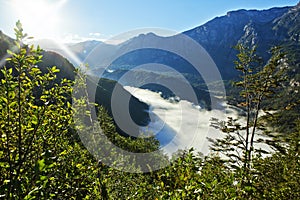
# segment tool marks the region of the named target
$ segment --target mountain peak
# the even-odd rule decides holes
[[[228,11],[226,14],[227,17],[231,17],[232,15],[239,14],[244,14],[248,11],[244,9],[238,9],[240,10]]]
[[[251,9],[249,10],[243,9],[232,11],[227,12],[226,17],[238,18],[242,18],[240,17],[246,18],[257,21],[264,22],[272,21],[274,19],[281,16],[285,13],[290,9],[294,7],[287,6],[285,7],[276,7],[268,9],[262,10]]]
[[[159,37],[159,36],[152,32],[147,32],[149,33],[142,33],[135,37],[139,38],[148,37],[146,38],[151,37]]]
[[[161,38],[161,37],[152,32],[147,32],[149,33],[142,33],[134,37],[133,37],[126,41],[120,44],[122,46],[126,45],[127,44],[132,44],[132,42],[143,43],[153,41],[154,39]]]
[[[296,5],[290,10],[298,11],[296,10],[300,10],[300,0],[297,5]]]

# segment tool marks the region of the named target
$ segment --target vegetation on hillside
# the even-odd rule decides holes
[[[0,99],[0,198],[7,199],[300,199],[300,120],[295,120],[290,134],[284,135],[285,129],[272,142],[275,152],[265,157],[254,149],[253,138],[256,133],[254,127],[261,128],[265,121],[261,121],[257,113],[266,98],[277,99],[274,95],[282,85],[281,66],[280,62],[283,54],[275,48],[272,57],[265,67],[253,71],[251,67],[254,60],[254,51],[241,46],[237,46],[240,52],[236,63],[237,69],[242,71],[243,79],[236,84],[242,86],[241,96],[244,100],[240,105],[245,107],[245,112],[248,120],[245,126],[239,125],[232,119],[223,123],[222,130],[228,134],[228,139],[215,144],[216,150],[222,150],[228,153],[234,148],[239,147],[242,151],[241,156],[236,156],[237,162],[220,157],[217,153],[204,157],[192,149],[178,152],[167,167],[145,173],[131,173],[113,168],[92,156],[82,143],[75,130],[94,128],[77,126],[81,123],[72,117],[77,114],[83,115],[81,119],[93,120],[88,112],[83,112],[96,105],[88,103],[88,98],[72,100],[76,107],[72,107],[69,96],[76,91],[71,87],[75,84],[84,91],[86,77],[79,71],[75,72],[81,77],[75,81],[64,78],[58,81],[56,74],[60,71],[54,66],[49,66],[48,72],[42,72],[37,65],[42,60],[41,49],[22,44],[25,37],[21,24],[18,22],[15,30],[17,51],[8,51],[10,56],[1,70]],[[130,152],[152,152],[159,149],[159,143],[153,138],[138,138],[124,137],[118,134],[112,120],[103,107],[98,107],[98,118],[104,133],[114,144]],[[165,158],[162,152],[157,151],[153,158],[159,163],[159,158]],[[246,132],[247,139],[241,135],[242,130]],[[298,101],[288,102],[296,107]],[[133,158],[124,156],[119,158],[124,160]],[[96,142],[101,149],[101,140]],[[96,129],[86,130],[93,133]],[[136,169],[142,166],[133,165]],[[110,153],[115,150],[109,149]]]

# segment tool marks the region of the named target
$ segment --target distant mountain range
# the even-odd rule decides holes
[[[226,16],[217,17],[202,25],[182,33],[183,34],[190,37],[204,48],[209,54],[215,63],[221,75],[223,80],[232,80],[238,78],[238,73],[234,67],[234,62],[237,52],[233,47],[238,43],[249,45],[257,45],[257,54],[261,56],[266,63],[270,56],[269,51],[272,46],[282,46],[294,63],[290,79],[298,80],[300,71],[299,63],[300,53],[300,2],[297,6],[289,7],[273,8],[266,10],[240,10],[228,12]],[[177,44],[179,35],[175,35],[170,37],[162,37],[158,36],[153,33],[149,33],[136,36],[123,43],[116,45],[106,44],[102,42],[90,41],[69,45],[70,50],[82,61],[88,64],[92,70],[94,75],[100,74],[103,77],[115,80],[125,85],[137,86],[142,85],[147,80],[151,80],[155,82],[160,82],[160,79],[172,79],[173,74],[169,73],[149,71],[135,71],[134,67],[149,63],[163,64],[174,69],[183,75],[190,83],[196,92],[199,102],[203,102],[203,107],[210,108],[210,96],[207,92],[207,86],[202,77],[198,75],[193,66],[180,56],[160,49],[150,48],[142,48],[146,46],[158,46],[167,40],[174,44],[183,46],[189,44]],[[171,92],[164,89],[165,88],[150,84],[142,87],[155,91],[161,91],[166,98],[173,95]],[[129,71],[134,74],[136,83],[132,83],[120,78]],[[123,52],[128,52],[124,55],[117,57]],[[141,49],[129,52],[130,49],[137,49]],[[116,57],[111,64],[112,57]],[[181,82],[174,79],[174,82]]]
[[[293,80],[300,72],[299,66],[300,50],[300,2],[297,6],[289,7],[273,8],[266,10],[240,10],[228,12],[227,15],[215,18],[202,25],[181,33],[191,38],[202,46],[209,54],[215,63],[224,81],[238,78],[238,73],[234,67],[234,62],[237,52],[233,47],[238,43],[249,45],[257,45],[257,54],[263,57],[266,63],[270,57],[269,50],[272,46],[279,45],[283,46],[286,51],[291,54],[294,60],[294,73],[290,75]],[[40,41],[41,46],[46,49],[58,52],[66,57],[73,63],[77,65],[79,61],[88,64],[94,76],[101,74],[102,77],[114,80],[124,85],[139,87],[149,80],[157,83],[163,80],[170,80],[173,78],[175,82],[180,83],[180,80],[174,79],[174,74],[147,70],[134,70],[134,67],[149,63],[158,64],[169,66],[184,76],[190,83],[195,91],[198,98],[198,102],[202,102],[202,107],[210,108],[210,100],[211,96],[207,91],[207,86],[202,77],[197,72],[192,65],[179,55],[159,49],[151,48],[142,48],[146,46],[158,46],[168,40],[175,45],[180,46],[184,46],[189,44],[177,44],[179,35],[175,35],[170,37],[161,37],[152,33],[138,35],[118,45],[107,44],[99,41],[88,41],[67,45],[68,50],[73,53],[73,56],[56,44],[48,41]],[[165,98],[176,95],[158,85],[148,84],[142,88],[163,92]],[[134,74],[135,80],[130,82],[122,76],[129,71]],[[123,52],[129,52],[124,55],[120,56]],[[131,52],[130,49],[140,49]],[[74,55],[78,60],[74,61]]]
[[[161,80],[166,80],[175,84],[182,85],[181,81],[176,79],[176,75],[168,72],[145,70],[136,71],[133,69],[137,66],[149,63],[160,64],[168,66],[183,75],[190,83],[196,94],[201,106],[210,109],[210,105],[212,98],[202,77],[195,70],[192,65],[179,55],[159,49],[151,48],[141,49],[129,52],[122,56],[118,57],[121,53],[134,48],[143,47],[150,44],[161,45],[165,40],[173,41],[175,45],[183,46],[188,44],[175,44],[178,40],[179,35],[175,35],[170,37],[162,37],[151,33],[139,35],[123,43],[116,45],[108,44],[98,41],[88,41],[66,45],[68,51],[56,43],[50,40],[34,41],[45,49],[43,61],[39,66],[45,71],[47,66],[56,65],[61,71],[59,78],[66,77],[74,80],[74,65],[76,66],[78,60],[89,65],[94,76],[101,74],[102,79],[99,80],[96,97],[97,103],[104,105],[110,113],[111,109],[109,104],[112,91],[115,86],[122,88],[121,84],[126,85],[137,86],[141,85],[145,89],[149,89],[155,91],[161,91],[163,97],[167,98],[175,95],[168,88],[162,87],[157,84],[151,84],[143,85],[144,81],[151,81],[158,84]],[[291,82],[300,82],[300,11],[300,3],[292,7],[273,8],[266,10],[240,10],[228,12],[225,16],[217,17],[202,25],[181,33],[191,38],[202,46],[209,54],[215,63],[224,81],[238,78],[238,74],[234,67],[233,61],[236,60],[236,51],[232,48],[238,43],[252,45],[256,44],[258,46],[257,53],[263,57],[266,63],[270,56],[268,51],[272,46],[279,45],[283,46],[286,51],[290,53],[293,64],[290,75]],[[136,123],[145,126],[149,121],[148,106],[132,96],[131,96],[130,113]],[[7,36],[0,32],[0,57],[4,58],[6,54],[6,49],[13,49],[13,40]],[[130,71],[133,73],[136,83],[134,84],[127,80],[121,79],[123,75]],[[122,93],[126,96],[131,95],[124,88]],[[111,64],[111,58],[116,58]],[[120,105],[122,105],[122,100],[120,100]]]
[[[258,44],[258,54],[262,56],[267,61],[269,57],[268,51],[272,46],[279,45],[285,46],[288,49],[292,48],[297,51],[300,44],[300,2],[297,6],[291,7],[272,8],[267,10],[240,10],[228,12],[226,16],[217,17],[202,25],[182,33],[201,44],[214,60],[224,80],[235,78],[237,74],[233,62],[236,58],[236,52],[233,48],[237,43],[241,43],[249,45]],[[142,46],[150,42],[154,44],[168,38],[164,38],[149,32],[149,34],[142,34],[118,45],[107,44],[97,41],[87,41],[76,44],[68,45],[69,49],[82,61],[88,63],[91,68],[101,68],[106,66],[107,58],[117,54],[122,50],[130,48],[133,46]],[[182,62],[178,61],[178,57],[155,49],[150,51],[138,51],[131,54],[129,59],[126,57],[120,58],[115,62],[114,70],[118,69],[131,68],[127,65],[137,65],[149,62],[167,64],[177,70],[193,74],[193,70],[188,70],[189,66]],[[174,42],[177,36],[175,34]]]

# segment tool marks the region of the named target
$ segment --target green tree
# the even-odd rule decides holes
[[[236,119],[230,118],[226,121],[215,119],[212,120],[212,126],[220,129],[226,134],[224,138],[212,140],[212,150],[218,151],[224,153],[229,159],[232,167],[236,168],[243,167],[244,181],[249,182],[249,176],[252,165],[253,155],[254,151],[259,153],[263,152],[255,148],[255,138],[258,130],[265,131],[266,129],[263,123],[259,123],[259,112],[262,109],[264,100],[272,97],[278,88],[282,86],[281,83],[285,80],[285,76],[287,65],[285,55],[278,46],[271,49],[272,56],[266,65],[262,65],[260,60],[255,52],[256,47],[250,48],[237,44],[236,49],[240,52],[236,55],[238,59],[235,63],[237,70],[241,72],[241,80],[234,83],[234,85],[240,88],[240,98],[238,106],[242,108],[245,113],[245,125]]]
[[[299,160],[300,150],[300,124],[298,120],[296,126],[297,131],[286,136],[285,136],[281,142],[281,146],[283,146],[282,151],[275,152],[272,156],[257,160],[254,164],[256,180],[255,181],[255,187],[257,190],[257,197],[263,199],[300,199],[300,164]]]
[[[67,79],[57,80],[55,75],[60,72],[55,66],[51,67],[48,72],[44,73],[39,69],[38,64],[42,62],[41,49],[25,45],[23,41],[28,38],[23,32],[22,24],[18,21],[15,29],[16,39],[15,41],[16,51],[13,52],[8,50],[9,57],[5,66],[1,69],[0,96],[0,171],[0,196],[6,199],[48,199],[52,198],[57,199],[67,199],[76,197],[83,198],[90,196],[92,191],[98,187],[94,184],[97,174],[97,164],[80,143],[74,140],[73,134],[70,132],[73,123],[70,99],[73,82]]]

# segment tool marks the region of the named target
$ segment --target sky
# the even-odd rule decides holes
[[[225,15],[228,11],[240,9],[267,9],[273,7],[291,6],[297,4],[300,0],[209,0],[117,0],[0,0],[0,30],[13,37],[13,30],[15,23],[18,19],[22,22],[25,32],[38,39],[47,38],[68,42],[92,39],[105,40],[122,33],[141,28],[157,28],[171,30],[177,32],[181,32],[195,27],[201,25],[215,17]]]

